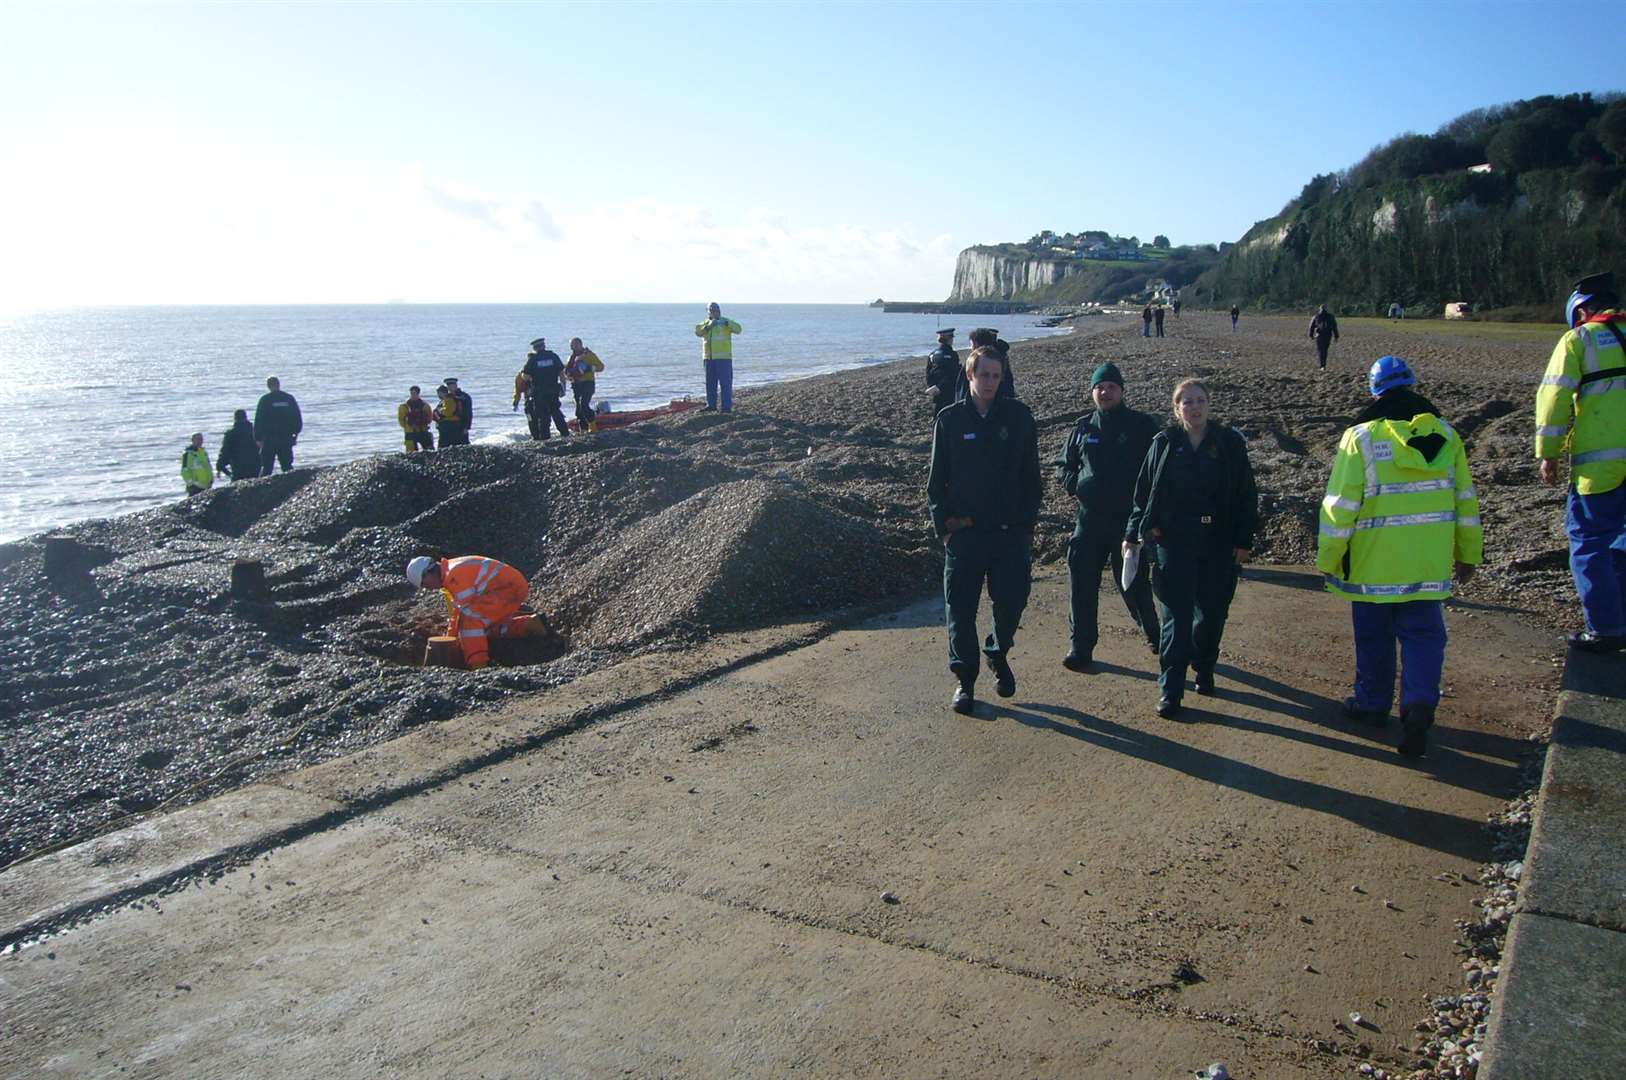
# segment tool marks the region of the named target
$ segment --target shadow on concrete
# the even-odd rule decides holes
[[[1022,709],[991,702],[983,704],[998,719],[1009,718],[1028,727],[1050,731],[1255,796],[1340,817],[1356,825],[1413,844],[1477,862],[1489,861],[1493,853],[1490,835],[1481,822],[1417,807],[1410,807],[1318,783],[1286,777],[1255,766],[1063,706],[1024,702]],[[1231,720],[1190,706],[1181,719],[1190,722],[1227,722]]]

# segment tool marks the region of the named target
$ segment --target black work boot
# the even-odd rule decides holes
[[[1197,671],[1194,680],[1196,693],[1203,696],[1213,696],[1216,692],[1214,676],[1212,672]]]
[[[1016,689],[1016,682],[1015,677],[1003,654],[988,654],[987,659],[990,667],[996,676],[996,693],[1001,697],[1008,698],[1014,696]]]
[[[951,706],[954,712],[963,715],[971,715],[975,709],[974,686],[974,680],[961,679],[960,684],[953,696]]]
[[[1088,651],[1081,651],[1075,648],[1070,650],[1062,660],[1062,666],[1068,670],[1075,672],[1089,672],[1093,667],[1093,660],[1092,653]]]
[[[1434,721],[1434,707],[1425,705],[1412,705],[1402,707],[1401,720],[1403,734],[1397,750],[1403,756],[1409,758],[1421,758],[1427,749],[1427,734]]]
[[[1365,709],[1358,707],[1355,697],[1351,696],[1344,699],[1342,705],[1342,715],[1347,721],[1373,727],[1386,727],[1388,720],[1388,712],[1371,709]]]

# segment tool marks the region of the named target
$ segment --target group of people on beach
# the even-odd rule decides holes
[[[1068,547],[1071,636],[1061,665],[1080,674],[1094,670],[1100,572],[1108,564],[1131,618],[1159,660],[1157,715],[1172,719],[1182,712],[1188,669],[1198,695],[1214,695],[1221,640],[1242,566],[1251,559],[1259,517],[1259,498],[1244,436],[1210,415],[1210,390],[1199,378],[1182,379],[1172,391],[1172,423],[1128,407],[1121,367],[1109,360],[1094,368],[1089,389],[1094,408],[1079,420],[1055,466],[1056,481],[1077,501],[1077,519]],[[1368,373],[1369,404],[1342,433],[1319,513],[1317,563],[1327,592],[1351,603],[1355,685],[1342,707],[1351,722],[1386,727],[1394,700],[1399,646],[1401,755],[1422,757],[1439,702],[1446,643],[1443,604],[1483,559],[1483,527],[1462,437],[1416,387],[1418,377],[1405,359],[1391,355],[1374,360]],[[936,414],[927,484],[932,525],[944,548],[943,586],[954,712],[974,715],[978,672],[986,662],[1001,698],[1014,695],[1017,681],[1008,660],[1031,587],[1031,549],[1042,498],[1035,420],[1006,384],[1008,359],[987,345],[974,347],[962,361],[970,391]],[[1626,651],[1626,324],[1613,275],[1599,273],[1577,281],[1565,311],[1567,330],[1552,353],[1536,401],[1536,453],[1544,482],[1558,483],[1560,459],[1569,457],[1571,476],[1567,513],[1571,567],[1587,628],[1567,637],[1573,648],[1599,653]],[[1322,366],[1337,324],[1323,305],[1311,327]],[[985,588],[992,606],[992,632],[979,640],[976,615]],[[926,373],[931,385],[944,360],[934,353]]]
[[[292,468],[294,447],[303,428],[303,419],[297,400],[282,388],[277,376],[266,380],[267,391],[258,401],[252,423],[245,409],[236,409],[232,427],[224,433],[218,453],[212,466],[204,446],[204,433],[195,432],[181,454],[180,471],[188,497],[212,487],[216,476],[224,476],[233,482],[271,475],[278,464],[285,473]]]

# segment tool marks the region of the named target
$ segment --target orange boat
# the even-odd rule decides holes
[[[702,403],[686,397],[682,399],[674,399],[666,405],[648,409],[625,411],[612,411],[605,409],[597,411],[595,424],[598,431],[611,430],[656,417],[683,412],[699,408]],[[580,434],[580,422],[574,419],[567,422],[573,433]]]

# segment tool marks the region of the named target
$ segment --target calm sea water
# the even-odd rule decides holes
[[[270,374],[300,401],[306,427],[296,449],[296,465],[330,464],[401,449],[395,409],[414,383],[433,401],[433,388],[451,375],[475,398],[475,441],[524,437],[524,415],[509,411],[513,375],[538,335],[564,357],[571,336],[581,336],[606,364],[596,398],[620,409],[640,408],[704,392],[699,343],[692,329],[705,315],[701,305],[627,304],[619,305],[426,305],[104,308],[0,314],[0,405],[7,422],[9,451],[0,455],[0,542],[85,519],[115,515],[181,498],[179,456],[193,431],[202,430],[212,459],[237,407],[252,411]],[[860,305],[736,305],[723,310],[744,327],[735,344],[735,389],[928,353],[937,325],[956,325],[961,348],[971,325],[990,325],[1009,341],[1055,334],[1030,316],[889,315]]]

